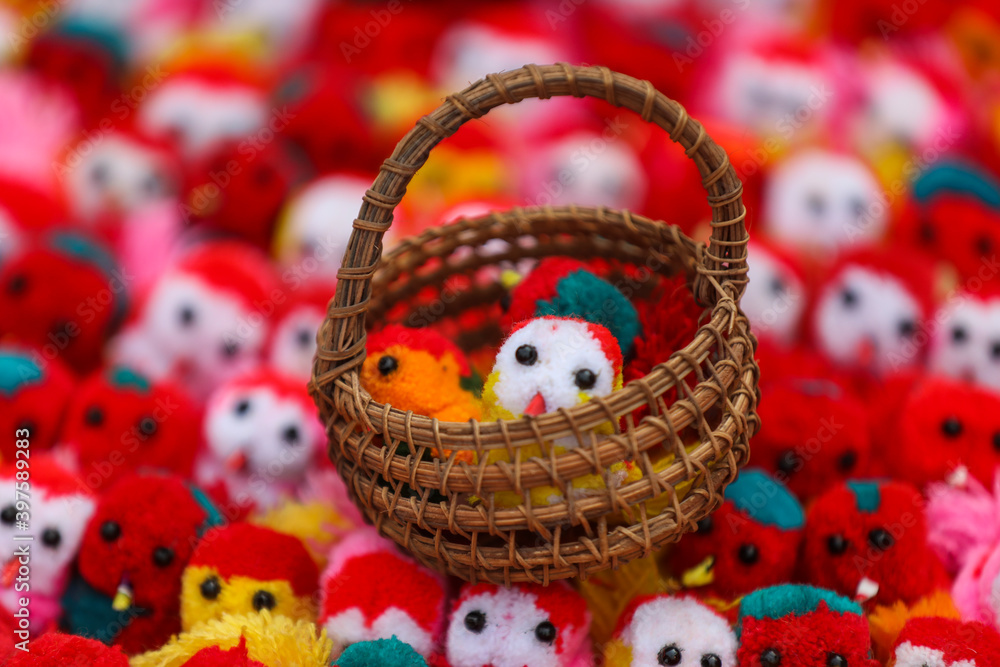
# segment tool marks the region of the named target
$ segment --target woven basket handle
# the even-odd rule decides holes
[[[385,160],[374,183],[366,193],[339,272],[336,293],[328,315],[334,349],[321,351],[317,370],[324,375],[339,376],[363,362],[365,339],[365,314],[368,307],[372,280],[381,256],[383,234],[391,226],[393,209],[400,203],[410,179],[426,161],[432,148],[469,120],[479,118],[494,107],[536,97],[544,100],[554,96],[594,97],[639,113],[643,119],[666,130],[694,161],[702,175],[712,213],[712,235],[694,284],[695,295],[705,304],[714,302],[722,291],[735,300],[741,295],[746,279],[746,255],[747,235],[741,185],[725,153],[681,105],[658,92],[649,81],[643,81],[600,67],[579,67],[563,63],[545,66],[529,65],[516,70],[490,75],[458,93],[449,95],[435,111],[419,120],[414,128],[398,143],[391,157]]]

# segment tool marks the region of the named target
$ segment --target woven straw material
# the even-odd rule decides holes
[[[449,97],[401,140],[364,198],[339,275],[336,293],[320,331],[311,387],[330,439],[330,456],[368,520],[424,564],[471,581],[547,583],[615,567],[677,539],[722,502],[724,489],[748,458],[748,440],[757,431],[758,371],[753,358],[755,340],[737,303],[746,280],[746,229],[741,185],[725,154],[684,110],[645,82],[603,68],[556,64],[494,74]],[[644,376],[610,395],[554,413],[508,421],[448,423],[375,403],[358,381],[365,354],[366,328],[392,319],[443,322],[464,311],[494,304],[503,291],[495,282],[475,281],[477,271],[522,258],[554,256],[602,257],[620,268],[638,266],[639,290],[653,288],[662,277],[683,273],[706,312],[694,339]],[[381,258],[381,239],[409,182],[436,144],[493,107],[533,97],[544,98],[562,95],[591,96],[630,110],[667,131],[699,168],[713,213],[709,246],[686,238],[676,227],[623,211],[583,207],[532,207],[467,219],[426,231]],[[635,462],[643,477],[578,498],[566,492],[572,479],[589,474],[602,475],[611,464],[627,459]],[[527,489],[551,485],[564,492],[565,501],[533,508]],[[463,331],[462,344],[497,343],[498,332],[488,326],[481,331]],[[526,498],[518,507],[499,507],[492,494],[512,490]],[[558,455],[547,442],[574,435],[580,446]],[[486,464],[487,451],[504,449],[509,460]],[[533,458],[521,455],[524,447],[541,445],[545,456]],[[475,451],[477,465],[455,460],[461,451]],[[448,459],[429,459],[429,449],[453,451]],[[593,428],[613,423],[612,435],[596,435]],[[638,423],[632,411],[645,407],[648,412]],[[498,253],[497,238],[508,242]]]

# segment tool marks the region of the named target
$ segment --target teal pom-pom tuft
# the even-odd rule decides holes
[[[581,269],[570,273],[558,282],[556,295],[548,300],[542,300],[537,303],[535,316],[540,317],[547,316],[574,317],[605,326],[617,340],[624,356],[628,357],[632,350],[634,342],[641,332],[641,327],[636,309],[628,299],[613,285],[588,271]]]
[[[356,643],[348,646],[334,664],[338,667],[427,667],[427,661],[409,645],[399,640],[394,636],[390,638]]]
[[[832,591],[805,585],[785,584],[757,590],[745,597],[740,604],[736,631],[738,638],[742,628],[742,620],[747,617],[759,619],[764,618],[780,619],[789,616],[801,616],[817,611],[821,603],[825,603],[829,610],[838,614],[851,614],[862,615],[863,611],[859,604]]]
[[[805,517],[804,512],[800,503],[784,484],[765,472],[758,469],[745,469],[740,473],[739,477],[726,488],[725,493],[726,500],[732,501],[736,507],[754,521],[764,525],[777,527],[782,530],[796,530],[804,527]]]

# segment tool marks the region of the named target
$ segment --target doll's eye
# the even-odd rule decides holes
[[[857,463],[857,452],[850,450],[843,453],[837,460],[837,467],[839,471],[846,473],[854,469]]]
[[[543,621],[536,626],[535,631],[535,635],[537,640],[542,643],[552,644],[556,637],[557,631],[554,625],[549,621]]]
[[[1000,452],[1000,432],[995,432],[992,437],[992,444],[994,450]]]
[[[178,312],[178,320],[182,328],[189,328],[194,325],[196,318],[196,314],[194,308],[189,305],[183,305]]]
[[[16,517],[17,511],[14,505],[7,505],[0,513],[0,520],[3,524],[10,525],[14,524]]]
[[[35,422],[29,419],[25,419],[20,422],[17,426],[15,430],[18,431],[26,431],[30,434],[34,433],[36,429],[36,425]]]
[[[6,288],[7,293],[11,296],[18,296],[23,294],[26,290],[28,284],[28,280],[26,276],[22,274],[16,274],[11,276],[7,283]]]
[[[102,186],[106,185],[110,178],[110,170],[107,164],[103,162],[97,162],[90,168],[89,177],[92,183],[98,186]]]
[[[877,528],[870,531],[868,535],[868,543],[874,548],[881,551],[885,551],[892,547],[895,543],[895,540],[889,532],[883,528]]]
[[[714,654],[706,654],[702,656],[700,663],[702,667],[722,667],[722,663],[721,659],[718,655]]]
[[[238,344],[232,341],[226,341],[223,345],[221,350],[224,357],[229,358],[233,358],[239,353],[240,349]]]
[[[213,576],[210,576],[201,583],[199,587],[200,592],[203,598],[210,600],[213,600],[217,598],[221,592],[221,585],[217,577]]]
[[[256,611],[260,611],[264,609],[273,609],[277,603],[273,594],[269,591],[259,590],[254,593],[252,600],[253,607]]]
[[[820,217],[824,215],[826,210],[826,203],[823,197],[816,193],[812,193],[807,196],[806,203],[808,210],[809,208],[810,213],[817,217]]]
[[[398,369],[398,362],[396,358],[389,355],[385,355],[380,358],[378,362],[378,370],[382,376],[387,376]]]
[[[246,416],[250,412],[251,406],[250,401],[246,399],[242,399],[235,405],[234,410],[235,414],[241,417]]]
[[[830,652],[828,655],[826,663],[828,667],[848,667],[848,662],[842,655]]]
[[[306,329],[302,329],[297,332],[296,337],[296,343],[299,347],[303,348],[307,348],[312,344],[313,337],[310,331]]]
[[[664,666],[674,666],[680,664],[682,657],[681,649],[674,644],[672,644],[661,648],[657,656],[658,664]]]
[[[158,175],[154,173],[151,173],[144,178],[140,184],[140,189],[144,195],[151,197],[160,193],[162,189],[162,182]]]
[[[784,295],[787,291],[787,287],[785,283],[781,279],[776,277],[772,279],[770,286],[771,291],[773,295],[778,296]]]
[[[830,554],[835,555],[842,555],[847,549],[849,543],[843,535],[839,534],[835,534],[830,536],[827,540],[827,548]]]
[[[464,619],[464,625],[468,631],[478,634],[482,632],[486,623],[486,617],[483,612],[476,610],[468,613]]]
[[[266,186],[274,180],[275,176],[275,172],[273,168],[267,165],[263,165],[254,172],[254,180],[257,185],[262,186]]]
[[[991,356],[993,360],[1000,359],[1000,341],[992,343],[991,350]]]
[[[797,454],[792,450],[786,450],[780,454],[777,464],[777,468],[786,475],[790,475],[797,471],[799,467],[799,460]]]
[[[526,366],[530,366],[536,363],[538,356],[536,348],[531,345],[522,345],[515,350],[515,357],[518,363]]]
[[[844,307],[848,309],[852,309],[857,306],[859,299],[858,294],[850,288],[845,288],[841,294],[841,299]]]
[[[589,369],[580,369],[575,375],[575,383],[577,387],[583,390],[588,390],[593,388],[597,381],[597,377],[595,373]]]
[[[147,416],[140,420],[138,427],[140,432],[147,437],[156,433],[157,429],[157,423],[155,419]]]
[[[951,336],[953,343],[960,344],[966,342],[968,339],[968,332],[964,327],[959,325],[954,327],[951,332]]]
[[[173,550],[167,547],[159,546],[154,549],[152,556],[152,560],[157,567],[165,568],[173,562],[175,554]]]
[[[697,526],[697,533],[702,534],[707,534],[711,533],[714,528],[714,522],[711,516],[708,516],[698,521]]]
[[[900,336],[906,338],[912,337],[915,333],[917,328],[915,322],[911,319],[902,319],[898,325],[898,331]]]
[[[771,667],[778,666],[781,662],[781,656],[779,652],[771,647],[763,651],[760,655],[760,660],[761,664]]]
[[[748,543],[741,545],[738,551],[738,557],[741,562],[747,565],[754,565],[759,559],[760,555],[758,547],[753,544]]]
[[[294,445],[299,443],[301,435],[297,426],[287,426],[282,433],[282,440],[289,445]]]
[[[59,530],[54,528],[46,528],[42,534],[42,541],[45,546],[53,549],[58,548],[61,542],[61,534]]]
[[[499,303],[500,307],[504,313],[508,312],[511,306],[512,300],[511,294],[509,292],[505,292],[501,297]]]
[[[866,206],[864,200],[860,198],[853,198],[850,203],[850,208],[851,212],[856,219],[860,219],[864,215]]]
[[[98,406],[94,405],[89,407],[86,411],[84,417],[84,421],[88,426],[97,427],[103,424],[105,419],[105,412]]]
[[[963,425],[961,421],[954,417],[947,417],[941,424],[941,431],[944,436],[948,438],[956,438],[961,435],[963,429]]]
[[[100,528],[100,534],[102,539],[107,542],[112,542],[118,539],[121,534],[121,525],[114,521],[105,521]]]
[[[993,252],[993,242],[991,238],[987,236],[982,236],[976,239],[975,246],[977,251],[982,255],[987,255]]]

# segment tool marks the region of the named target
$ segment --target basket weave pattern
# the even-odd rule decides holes
[[[756,344],[737,302],[746,281],[746,233],[740,185],[726,155],[682,108],[648,83],[602,68],[556,64],[494,74],[449,97],[401,140],[364,198],[338,278],[336,293],[320,331],[311,387],[330,439],[330,455],[370,522],[425,564],[470,581],[546,583],[614,567],[677,539],[722,502],[724,489],[748,458],[748,440],[757,429],[758,371],[752,355]],[[694,339],[646,375],[608,396],[535,418],[491,422],[447,423],[374,402],[358,380],[365,353],[366,329],[402,309],[418,309],[430,290],[442,294],[447,281],[505,261],[556,255],[605,258],[625,266],[643,267],[651,282],[682,271],[707,313]],[[494,107],[536,97],[543,99],[558,95],[591,96],[630,110],[667,131],[699,168],[712,210],[712,238],[707,247],[684,236],[677,228],[624,211],[573,206],[520,208],[430,229],[381,258],[381,239],[409,182],[437,143]],[[602,471],[624,458],[636,462],[643,478],[581,498],[567,493],[570,479]],[[465,280],[462,289],[430,302],[435,317],[447,318],[498,300],[500,286]],[[526,489],[551,485],[563,491],[566,501],[533,508]],[[518,507],[497,507],[492,494],[501,490],[525,495]],[[574,435],[580,446],[559,455],[544,443]],[[509,460],[487,465],[486,452],[504,448]],[[673,462],[654,471],[654,455],[674,454]],[[528,459],[520,450],[541,444],[545,456]],[[478,465],[455,460],[456,453],[474,450]],[[431,459],[424,455],[432,448],[454,452],[448,459]],[[610,421],[616,427],[613,435],[596,435],[591,430]],[[483,247],[497,238],[509,242],[501,252]],[[643,406],[649,413],[637,423],[632,413]],[[659,502],[656,513],[646,506],[655,497]]]

